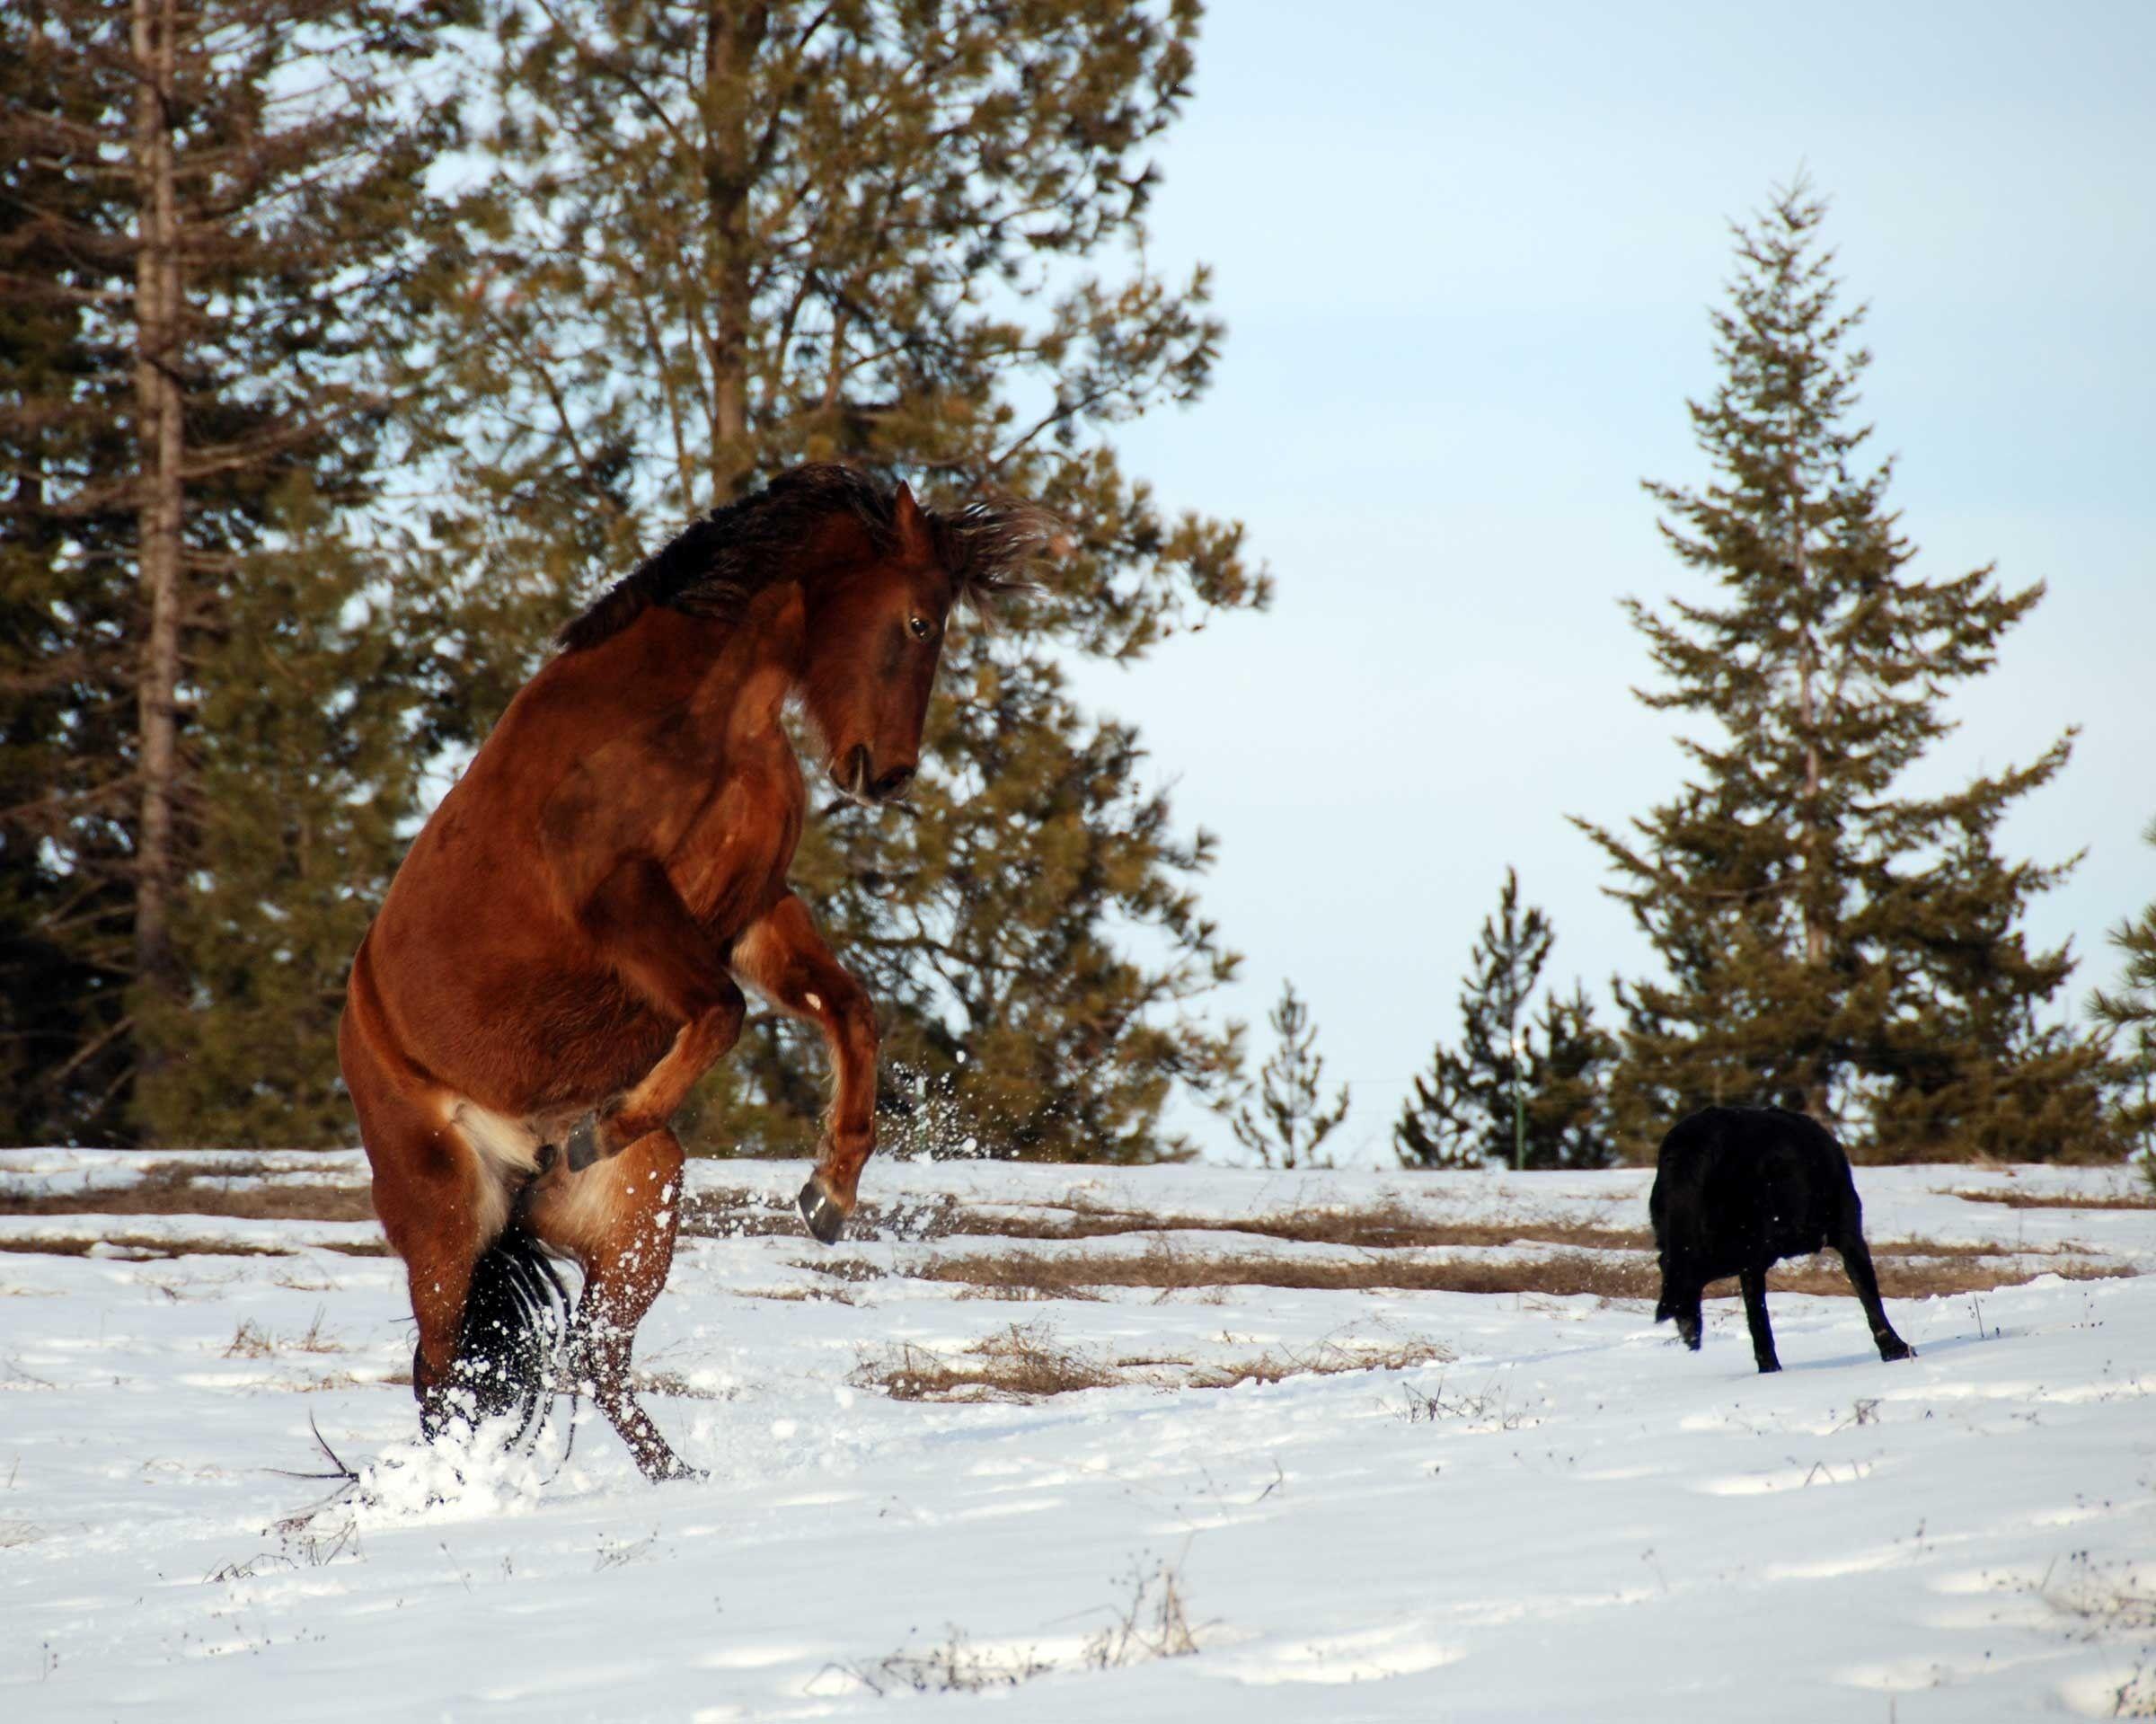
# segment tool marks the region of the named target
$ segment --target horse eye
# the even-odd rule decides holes
[[[915,639],[923,641],[928,640],[932,631],[932,626],[927,618],[915,614],[909,621],[909,629]]]

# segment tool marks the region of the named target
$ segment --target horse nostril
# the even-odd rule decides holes
[[[910,783],[915,774],[915,769],[910,765],[893,768],[876,781],[872,788],[872,794],[879,800],[886,800],[898,794]]]

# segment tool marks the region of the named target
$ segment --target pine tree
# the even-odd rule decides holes
[[[386,570],[340,527],[375,495],[393,422],[379,360],[400,339],[396,286],[423,250],[413,234],[422,172],[452,135],[451,115],[410,83],[452,9],[412,0],[40,0],[8,17],[0,225],[9,341],[0,349],[0,452],[8,603],[29,670],[5,679],[6,775],[35,794],[11,799],[0,825],[8,1062],[29,1079],[8,1124],[16,1134],[102,1142],[217,1140],[241,1135],[314,1143],[348,1130],[331,1102],[337,986],[357,932],[351,906],[377,891],[419,773],[415,703],[430,650],[401,639],[380,600]],[[367,680],[354,667],[393,660],[399,674]]]
[[[2125,958],[2125,969],[2116,991],[2096,990],[2090,1002],[2090,1011],[2113,1031],[2120,1046],[2116,1062],[2120,1090],[2116,1120],[2121,1130],[2136,1140],[2149,1160],[2145,1164],[2152,1180],[2156,1181],[2156,900],[2136,917],[2112,929],[2108,939]],[[2156,821],[2152,821],[2143,835],[2146,843],[2156,846]]]
[[[1149,274],[1137,247],[1154,172],[1144,156],[1188,95],[1197,8],[1038,0],[996,7],[872,0],[849,6],[499,0],[489,13],[499,44],[484,183],[464,204],[461,249],[441,260],[434,300],[451,393],[436,445],[466,504],[432,535],[478,585],[551,593],[564,609],[698,514],[804,459],[842,459],[950,504],[995,491],[1038,500],[1068,521],[1076,552],[994,632],[962,628],[952,639],[910,810],[814,808],[795,870],[836,951],[863,972],[885,1015],[887,1132],[900,1141],[1054,1159],[1137,1159],[1184,1149],[1158,1122],[1173,1087],[1215,1095],[1237,1070],[1236,1043],[1188,1010],[1235,962],[1190,896],[1214,841],[1177,835],[1130,728],[1080,711],[1059,668],[1068,656],[1129,662],[1213,610],[1262,605],[1266,582],[1244,564],[1234,526],[1164,513],[1145,485],[1122,473],[1108,440],[1115,424],[1205,389],[1220,340],[1203,273],[1176,284]],[[706,1084],[688,1135],[705,1148],[796,1153],[823,1098],[819,1048],[791,1024],[762,1017]]]
[[[1593,1004],[1577,981],[1569,998],[1549,994],[1539,1022],[1524,1039],[1526,1059],[1523,1087],[1527,1098],[1525,1166],[1530,1169],[1589,1170],[1613,1166],[1618,1159],[1608,1102],[1608,1073],[1618,1053],[1617,1040],[1595,1022]]]
[[[1349,1088],[1343,1083],[1328,1103],[1322,1091],[1323,1057],[1316,1052],[1316,1028],[1291,981],[1284,981],[1281,996],[1268,1019],[1276,1037],[1276,1048],[1261,1069],[1252,1104],[1247,1098],[1228,1115],[1233,1136],[1266,1166],[1285,1169],[1331,1166],[1321,1145],[1343,1121],[1349,1108]]]
[[[1600,1168],[1613,1160],[1605,1116],[1602,1073],[1616,1051],[1612,1039],[1595,1024],[1592,1005],[1577,984],[1570,998],[1547,994],[1539,1023],[1532,1011],[1534,994],[1554,943],[1554,930],[1542,908],[1520,906],[1516,871],[1508,867],[1497,913],[1484,921],[1460,997],[1461,1033],[1457,1049],[1440,1043],[1394,1127],[1394,1146],[1403,1166],[1471,1170],[1495,1163],[1536,1169]]]
[[[1789,1104],[1854,1130],[1862,1153],[1890,1161],[1983,1153],[2021,1158],[2104,1152],[2101,1048],[2036,1019],[2072,971],[2068,950],[2029,951],[2019,927],[2027,903],[2072,868],[2006,862],[1992,842],[2000,818],[2066,764],[2071,732],[2028,765],[1930,799],[1900,790],[1903,775],[1949,728],[1943,704],[1954,685],[1991,667],[2001,638],[2043,596],[2042,585],[2006,591],[1989,566],[1947,580],[1919,579],[1886,496],[1893,464],[1858,466],[1869,429],[1851,419],[1869,354],[1852,343],[1863,310],[1841,308],[1841,286],[1818,235],[1825,208],[1800,181],[1737,235],[1729,305],[1713,316],[1722,381],[1690,414],[1716,477],[1703,491],[1649,482],[1671,550],[1719,589],[1717,599],[1672,600],[1665,612],[1626,602],[1666,685],[1639,697],[1652,708],[1708,717],[1714,728],[1683,740],[1695,776],[1624,838],[1580,820],[1618,870],[1621,898],[1661,959],[1666,977],[1620,988],[1628,1027],[1614,1092],[1627,1149],[1643,1156],[1672,1118],[1708,1102]]]
[[[0,1110],[4,1142],[110,1141],[121,1131],[131,1061],[125,995],[131,965],[126,757],[132,733],[125,648],[132,615],[132,513],[127,495],[95,482],[131,461],[125,428],[132,386],[119,331],[99,313],[119,261],[102,236],[124,220],[122,188],[91,143],[100,120],[128,99],[118,57],[82,53],[41,0],[0,11]]]
[[[1402,1166],[1432,1171],[1481,1171],[1491,1163],[1483,1145],[1487,1125],[1475,1105],[1463,1062],[1441,1043],[1436,1050],[1431,1071],[1414,1077],[1412,1098],[1405,1102],[1392,1130],[1395,1151]]]

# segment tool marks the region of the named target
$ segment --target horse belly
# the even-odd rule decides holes
[[[526,1107],[587,1110],[633,1086],[666,1054],[677,1029],[634,996],[611,974],[560,979],[555,987],[532,990],[525,1010],[502,1026],[506,1038],[517,1045],[518,1062],[535,1075]]]
[[[583,1111],[633,1085],[667,1050],[674,1030],[607,970],[561,966],[558,953],[484,948],[466,950],[462,965],[437,967],[423,994],[399,1002],[400,1036],[407,1052],[449,1090],[504,1116],[524,1120],[552,1110]]]

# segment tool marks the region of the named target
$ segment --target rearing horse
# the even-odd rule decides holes
[[[913,779],[950,610],[1006,588],[1054,529],[1050,517],[1021,504],[988,503],[941,517],[842,467],[812,464],[696,523],[561,631],[561,650],[521,691],[414,842],[353,961],[339,1053],[371,1164],[376,1210],[407,1269],[418,1331],[412,1381],[429,1437],[453,1417],[523,1410],[527,1425],[545,1393],[553,1253],[579,1263],[585,1284],[569,1330],[570,1362],[649,1478],[688,1472],[636,1401],[629,1372],[632,1333],[665,1284],[676,1242],[684,1153],[668,1123],[693,1085],[737,1040],[747,990],[822,1030],[836,1078],[818,1162],[799,1203],[808,1230],[830,1243],[854,1207],[860,1171],[873,1148],[878,1027],[864,989],[832,956],[786,879],[805,816],[805,786],[782,715],[797,702],[823,741],[831,782],[863,806],[893,798]]]

